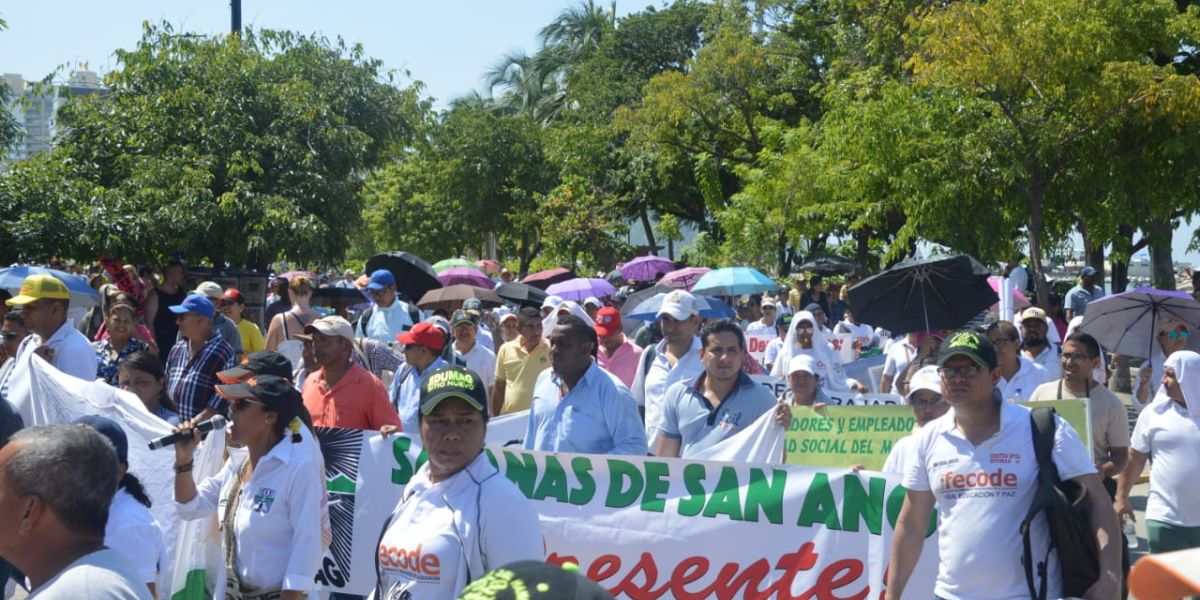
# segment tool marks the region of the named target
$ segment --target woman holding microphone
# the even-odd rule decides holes
[[[234,448],[220,473],[197,484],[191,475],[199,433],[190,441],[176,443],[175,498],[180,518],[192,520],[216,514],[220,522],[226,563],[226,598],[232,600],[296,600],[315,590],[314,578],[322,557],[322,482],[312,455],[299,446],[305,412],[300,394],[284,379],[263,374],[236,385],[216,385],[219,395],[229,400],[231,420],[230,437],[233,444],[245,447],[240,451]],[[182,432],[193,431],[190,421],[176,430]]]

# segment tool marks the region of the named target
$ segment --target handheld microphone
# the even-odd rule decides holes
[[[184,440],[191,439],[193,433],[190,432],[186,433],[175,433],[150,441],[148,445],[150,450],[155,450],[172,445]],[[208,420],[201,422],[194,427],[194,431],[198,431],[202,433],[206,433],[218,428],[223,428],[226,424],[226,420],[222,415],[217,415]]]

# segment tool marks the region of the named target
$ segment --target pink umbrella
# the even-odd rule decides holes
[[[454,267],[438,273],[437,277],[444,287],[457,284],[464,284],[486,289],[490,289],[494,288],[494,282],[489,278],[480,270],[468,267]]]
[[[1013,289],[1013,304],[1014,310],[1024,309],[1032,304],[1021,291]],[[989,276],[987,281],[992,290],[999,294],[1000,288],[1000,276]],[[992,306],[990,310],[998,310],[998,303]]]
[[[659,285],[680,289],[690,290],[701,277],[711,270],[705,267],[689,267],[670,272],[664,275],[659,281]]]
[[[499,274],[501,267],[497,261],[489,259],[483,259],[475,261],[475,265],[488,274]]]

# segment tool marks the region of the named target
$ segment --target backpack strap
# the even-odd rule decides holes
[[[369,320],[373,314],[375,307],[373,304],[361,313],[356,320],[356,328],[358,332],[358,337],[367,337],[366,331],[365,329],[369,322]]]
[[[400,390],[405,380],[413,373],[414,369],[411,364],[405,364],[399,373],[395,377],[393,384],[397,396],[390,398],[391,403],[396,411],[399,412],[399,396]]]
[[[1032,408],[1030,415],[1032,439],[1038,467],[1035,493],[1026,515],[1020,525],[1023,547],[1022,562],[1031,599],[1036,600],[1045,600],[1047,595],[1048,575],[1048,558],[1053,546],[1053,540],[1048,544],[1046,555],[1037,565],[1036,569],[1041,581],[1039,587],[1034,584],[1034,571],[1030,532],[1031,524],[1036,515],[1050,507],[1053,502],[1053,479],[1056,472],[1052,460],[1052,453],[1056,426],[1054,409],[1049,407]]]
[[[643,377],[647,376],[657,354],[655,347],[656,347],[656,344],[651,344],[645,348],[641,359],[642,361],[641,368]]]
[[[364,347],[364,338],[359,337],[352,341],[352,349],[361,361],[366,370],[373,373],[373,366],[370,361],[369,354]]]

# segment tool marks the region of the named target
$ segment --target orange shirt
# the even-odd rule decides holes
[[[384,425],[395,425],[397,429],[401,429],[401,420],[389,401],[386,389],[376,377],[357,364],[353,364],[331,389],[326,389],[324,368],[309,375],[303,389],[303,400],[315,426],[378,430]]]

